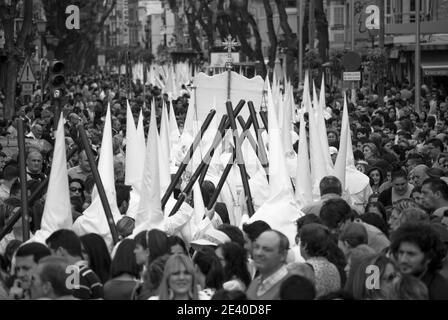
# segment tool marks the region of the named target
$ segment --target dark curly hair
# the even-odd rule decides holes
[[[404,241],[410,243],[417,245],[424,254],[426,259],[430,261],[428,265],[428,271],[433,272],[440,269],[442,266],[444,257],[446,256],[447,250],[446,246],[444,245],[436,231],[427,223],[406,223],[396,230],[391,237],[391,250],[395,258],[401,245]]]

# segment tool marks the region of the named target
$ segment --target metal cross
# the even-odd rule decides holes
[[[228,35],[227,39],[222,43],[225,49],[227,49],[228,53],[228,57],[226,65],[227,65],[227,68],[231,69],[233,61],[232,54],[232,50],[241,44],[239,42],[233,39],[231,35]]]

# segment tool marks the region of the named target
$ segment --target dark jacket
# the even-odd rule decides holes
[[[428,289],[429,295],[429,300],[448,300],[448,280],[441,275],[438,271],[432,272],[428,272],[420,279],[424,282]]]

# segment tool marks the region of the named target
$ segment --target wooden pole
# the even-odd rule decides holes
[[[80,135],[89,163],[92,173],[101,201],[106,217],[111,233],[114,245],[118,242],[118,234],[111,210],[99,172],[95,162],[94,156],[92,151],[84,128],[81,123],[78,128]]]
[[[416,12],[416,36],[415,59],[415,111],[420,114],[421,86],[421,74],[420,70],[421,62],[421,18],[420,13],[421,9],[420,4],[420,0],[415,0]]]
[[[193,174],[189,181],[182,192],[182,196],[178,199],[175,205],[171,211],[169,215],[170,216],[174,215],[179,209],[186,198],[186,196],[192,189],[194,184],[206,166],[210,163],[212,154],[224,137],[226,130],[230,128],[231,124],[229,119],[221,120],[221,125],[223,122],[223,126],[219,128],[216,134],[211,146],[208,151],[205,155],[201,162],[201,163]],[[234,117],[238,115],[245,103],[245,101],[241,100],[238,105],[233,112]],[[189,163],[186,163],[185,166]]]
[[[255,212],[252,201],[252,198],[248,181],[248,177],[243,157],[241,147],[241,143],[237,136],[237,127],[235,117],[233,111],[232,103],[229,100],[226,105],[227,112],[233,133],[234,141],[236,152],[236,157],[237,163],[239,167],[242,181],[245,195],[246,199],[247,208],[249,217],[251,217]]]
[[[27,178],[26,165],[25,136],[23,120],[20,118],[18,118],[18,141],[19,157],[19,161],[21,193],[21,202],[22,212],[21,210],[22,223],[23,229],[22,227],[23,242],[29,240],[30,225],[29,224],[29,217],[27,196]]]
[[[188,152],[179,167],[175,175],[167,189],[161,201],[162,209],[164,209],[168,200],[175,188],[193,156],[193,155],[199,144],[204,134],[208,128],[213,118],[216,114],[216,110],[211,110],[209,114],[202,125],[200,130],[197,134]],[[225,121],[226,123],[226,118],[223,117],[219,126],[220,127],[224,127]]]
[[[49,181],[49,175],[34,191],[31,195],[28,200],[28,207],[30,207],[39,199],[46,193],[46,189],[48,185]],[[9,219],[3,230],[0,231],[0,241],[9,233],[20,218],[22,214],[22,209],[20,206],[20,210],[14,211],[13,215]],[[69,161],[74,154],[78,151],[77,146],[71,150],[67,156],[67,161]]]

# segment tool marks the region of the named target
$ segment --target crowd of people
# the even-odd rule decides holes
[[[98,234],[77,235],[74,231],[62,229],[55,232],[42,243],[23,241],[21,219],[0,242],[0,299],[60,299],[153,300],[334,300],[431,300],[448,299],[448,93],[442,88],[423,86],[421,109],[418,113],[414,108],[413,89],[408,83],[398,86],[386,85],[386,96],[379,97],[363,87],[357,90],[349,107],[356,168],[369,177],[372,193],[366,206],[359,210],[344,200],[342,183],[337,177],[327,176],[320,181],[320,199],[303,209],[304,215],[296,221],[297,235],[293,244],[281,231],[273,229],[265,221],[257,221],[240,226],[232,225],[225,204],[220,203],[203,218],[219,217],[201,238],[188,242],[180,236],[155,229],[142,231],[130,239],[136,222],[126,215],[129,206],[131,187],[125,184],[126,108],[128,100],[135,120],[142,108],[145,128],[149,126],[150,106],[155,103],[156,117],[160,120],[163,101],[173,108],[178,126],[182,132],[190,96],[189,87],[183,85],[180,97],[172,101],[159,87],[138,82],[127,88],[124,79],[98,72],[94,74],[67,77],[66,89],[62,105],[67,152],[81,144],[77,125],[83,123],[95,155],[99,154],[106,107],[110,102],[112,118],[114,165],[117,206],[124,217],[115,224],[121,240],[111,249]],[[17,136],[17,118],[21,118],[26,124],[26,143],[27,189],[31,195],[50,173],[54,143],[55,108],[49,96],[37,89],[28,104],[17,97],[15,117],[9,122],[3,122],[2,133],[11,139]],[[91,203],[95,182],[86,153],[81,149],[68,160],[69,187],[73,221],[79,218]],[[0,152],[0,231],[4,228],[13,214],[21,207],[18,155]],[[338,154],[342,117],[342,91],[327,87],[327,131],[331,157]],[[32,234],[40,229],[45,200],[43,195],[29,206],[30,230]],[[216,187],[211,181],[205,180],[200,187],[206,207]],[[298,91],[295,102],[300,105],[301,95]],[[182,192],[178,187],[174,193],[178,197]],[[299,132],[298,122],[294,128]]]

